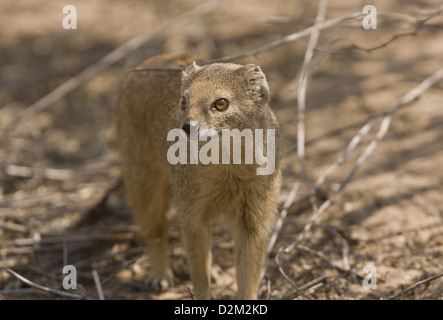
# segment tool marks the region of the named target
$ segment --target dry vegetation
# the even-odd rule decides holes
[[[144,279],[149,270],[148,249],[133,226],[119,181],[120,171],[112,121],[115,95],[125,72],[147,57],[166,52],[192,50],[204,60],[252,51],[295,32],[303,31],[314,24],[318,6],[316,1],[259,0],[231,1],[204,15],[177,17],[204,2],[199,0],[137,1],[76,1],[78,30],[63,30],[62,2],[37,0],[22,2],[7,0],[0,3],[0,295],[6,299],[58,299],[97,298],[100,286],[105,299],[190,299],[186,260],[172,212],[170,237],[172,267],[175,274],[175,287],[163,293],[145,287]],[[395,109],[385,135],[380,136],[383,113],[443,66],[443,16],[439,1],[363,1],[337,0],[327,4],[325,21],[360,11],[365,4],[375,4],[379,13],[377,30],[364,30],[359,19],[344,21],[320,31],[318,41],[311,40],[313,52],[312,60],[305,56],[310,36],[235,61],[259,64],[267,75],[272,92],[272,105],[281,123],[289,148],[281,198],[283,218],[267,267],[259,298],[268,299],[385,299],[420,281],[426,280],[398,299],[442,299],[443,243],[443,82],[435,78],[431,86],[418,91],[419,99]],[[214,257],[216,276],[213,285],[214,298],[236,298],[231,240],[228,230],[215,226]],[[351,141],[370,119],[378,120],[341,165],[321,183],[315,184],[329,166],[337,160]],[[29,113],[24,113],[34,103],[91,66],[96,66],[61,96]],[[147,35],[136,50],[126,50],[110,66],[96,62],[130,39],[141,34]],[[63,290],[62,267],[71,264],[78,270],[78,290]],[[366,265],[375,265],[377,273],[377,289],[365,289],[362,285]],[[304,113],[300,113],[300,73],[304,64],[309,72]],[[378,145],[348,181],[343,184],[360,156],[373,140]],[[321,206],[331,195],[335,199],[329,207]],[[304,131],[305,138],[296,142]],[[278,251],[279,265],[274,259]]]

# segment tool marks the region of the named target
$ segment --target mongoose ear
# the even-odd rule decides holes
[[[183,75],[182,73],[183,78],[192,76],[193,75],[197,73],[201,68],[201,67],[197,65],[195,61],[193,61],[193,63],[185,67],[184,71],[183,69]]]
[[[246,80],[246,85],[248,89],[251,99],[258,105],[262,105],[268,103],[270,98],[269,89],[265,76],[259,66],[252,64],[248,64],[244,66],[244,73]]]

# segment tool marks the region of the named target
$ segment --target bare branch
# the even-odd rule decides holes
[[[380,128],[375,137],[360,156],[346,178],[342,182],[338,188],[314,213],[299,235],[293,243],[286,247],[281,247],[276,254],[275,260],[279,268],[279,270],[285,278],[287,280],[294,286],[278,261],[282,252],[287,253],[294,249],[310,230],[324,212],[332,203],[338,195],[352,178],[358,169],[367,159],[375,149],[379,142],[385,135],[389,127],[393,113],[406,104],[411,102],[416,99],[434,84],[443,78],[443,67],[423,81],[416,87],[400,98],[397,103],[387,110],[370,119],[372,122],[374,118],[378,118],[384,115]]]
[[[99,300],[105,300],[104,294],[102,288],[99,276],[97,271],[95,270],[93,270],[92,273],[95,285],[97,290],[97,295],[98,293]]]
[[[296,33],[291,34],[283,38],[274,41],[254,50],[234,55],[214,59],[201,62],[198,63],[199,66],[215,63],[229,62],[250,56],[257,56],[265,51],[270,50],[287,43],[298,40],[321,30],[331,28],[341,23],[358,20],[364,15],[360,12],[356,12],[351,14],[322,22],[314,25],[306,29]],[[417,29],[412,32],[395,35],[392,38],[385,42],[372,48],[362,48],[354,44],[346,48],[336,51],[327,51],[323,49],[314,49],[314,51],[323,52],[331,54],[337,54],[344,51],[357,50],[369,52],[385,47],[399,38],[410,35],[414,35],[427,21],[436,16],[440,15],[443,11],[443,5],[438,10],[421,19],[402,13],[388,12],[382,12],[377,14],[392,16],[398,20],[402,20],[411,23],[416,23]],[[174,68],[166,67],[141,67],[128,70],[129,71],[183,71],[183,67]],[[275,20],[285,21],[287,22],[312,21],[312,19],[295,19],[287,17],[276,17]],[[273,21],[272,16],[269,20]]]
[[[380,139],[385,135],[390,123],[392,114],[406,104],[411,102],[416,99],[435,83],[443,78],[443,67],[426,79],[415,88],[403,96],[397,103],[387,110],[377,114],[370,118],[366,123],[353,138],[337,161],[332,164],[318,179],[316,183],[316,187],[323,183],[326,179],[338,166],[344,162],[351,151],[360,143],[362,139],[372,128],[376,123],[379,118],[384,117],[382,125],[376,138],[368,147],[364,154],[363,153],[357,162],[358,163],[365,161],[366,157],[366,153],[372,153],[371,149],[375,147]],[[352,172],[358,168],[354,168],[351,172],[353,176]]]
[[[345,270],[349,270],[350,268],[348,255],[349,253],[349,246],[346,240],[336,229],[332,228],[332,230],[331,230],[335,237],[334,239],[336,243],[340,248],[341,250],[343,263],[343,267]]]
[[[108,54],[96,63],[90,66],[37,101],[26,109],[5,129],[3,133],[7,133],[13,129],[19,122],[23,121],[44,110],[52,104],[97,74],[124,57],[131,52],[139,48],[145,44],[158,38],[166,32],[173,26],[182,26],[201,17],[217,8],[229,0],[210,0],[165,23],[154,30],[140,35],[131,39]]]
[[[428,278],[424,280],[419,281],[406,289],[394,295],[388,297],[386,300],[394,300],[403,295],[411,291],[424,284],[427,284],[441,277],[443,277],[443,272],[440,273],[435,275]]]
[[[50,288],[36,284],[10,269],[5,270],[10,274],[18,279],[24,283],[32,287],[42,291],[54,294],[65,297],[78,299],[82,297],[79,295]]]
[[[292,186],[291,190],[286,200],[280,213],[279,219],[277,221],[275,229],[271,237],[266,253],[265,261],[262,267],[260,279],[262,280],[264,276],[266,269],[269,256],[277,240],[278,236],[286,218],[289,209],[295,200],[297,193],[301,183],[301,174],[299,174],[296,179]]]
[[[23,225],[12,222],[7,221],[5,222],[0,220],[0,229],[10,230],[13,231],[22,233],[26,233],[30,231],[27,227],[23,226]]]
[[[312,58],[313,52],[319,37],[319,30],[315,30],[312,34],[306,51],[305,59],[299,81],[304,83],[298,87],[304,87],[299,93],[299,95],[304,97],[300,100],[299,98],[299,106],[298,110],[299,116],[298,130],[302,132],[297,134],[304,136],[298,140],[298,145],[303,144],[302,150],[299,154],[299,160],[304,163],[304,146],[305,142],[304,135],[304,118],[306,87],[307,80],[309,69],[309,65]],[[261,278],[262,280],[266,269],[268,257],[276,242],[279,233],[287,216],[288,210],[294,201],[302,179],[304,175],[309,180],[305,165],[303,171],[299,174],[293,184],[290,192],[281,212],[269,244],[267,250],[265,262],[261,271]],[[323,22],[326,12],[327,0],[321,0],[318,10],[317,16],[315,20],[315,26]]]
[[[361,47],[357,45],[353,44],[345,48],[339,50],[333,51],[321,49],[315,49],[317,51],[334,55],[355,50],[361,51],[369,53],[376,50],[386,47],[393,42],[401,38],[408,36],[412,36],[416,35],[418,31],[422,29],[426,22],[433,18],[442,14],[443,12],[443,4],[437,10],[424,17],[420,19],[406,14],[401,13],[385,12],[377,13],[377,15],[381,15],[392,16],[398,19],[406,22],[415,24],[415,27],[413,31],[404,33],[396,34],[392,36],[386,41],[380,44],[373,47],[367,48]]]
[[[310,35],[314,32],[317,32],[324,29],[330,28],[344,22],[360,18],[364,15],[360,12],[356,12],[351,14],[316,24],[306,29],[296,33],[291,34],[287,36],[267,44],[255,50],[250,51],[234,55],[227,56],[210,60],[204,61],[197,63],[201,66],[214,63],[221,63],[228,62],[236,60],[250,56],[257,56],[262,52],[270,50],[287,43],[298,40],[305,37]],[[183,68],[177,68],[148,67],[144,68],[135,68],[128,71],[157,71],[161,70],[168,71],[182,71]]]
[[[132,72],[149,71],[167,71],[180,72],[184,70],[186,68],[184,67],[144,67],[136,67],[138,68],[129,69],[128,72]]]
[[[305,106],[305,101],[310,62],[311,62],[314,50],[319,38],[319,30],[314,30],[311,34],[305,54],[304,62],[302,68],[299,79],[298,94],[298,122],[297,147],[298,157],[302,167],[301,175],[305,177],[311,187],[312,185],[307,172],[304,155],[305,137],[305,124],[304,119],[306,104]],[[321,24],[325,18],[327,5],[327,0],[320,0],[314,27]],[[294,288],[298,292],[307,299],[310,298],[301,292],[289,278],[279,263],[279,256],[281,251],[279,250],[275,258],[279,270],[285,278]],[[292,189],[296,191],[291,191],[293,198],[295,198],[295,194],[298,188],[298,184],[294,183],[293,188]],[[292,203],[293,199],[291,201],[287,201],[288,208]],[[311,192],[315,194],[315,189],[310,188]],[[315,200],[312,207],[316,208]],[[287,215],[284,212],[284,217]]]
[[[326,21],[312,26],[302,31],[295,33],[289,35],[280,39],[274,41],[266,45],[255,50],[242,53],[221,58],[210,60],[198,63],[200,65],[204,65],[214,63],[227,62],[250,56],[256,56],[263,52],[277,47],[290,42],[295,41],[301,38],[311,35],[314,31],[318,31],[333,27],[343,22],[360,18],[364,15],[360,12],[356,12],[351,14],[337,18]]]
[[[305,118],[306,102],[307,80],[308,82],[310,64],[314,53],[314,50],[317,44],[320,32],[319,30],[314,30],[311,35],[306,50],[302,67],[300,72],[297,99],[298,104],[297,107],[297,152],[299,163],[300,161],[302,176],[306,179],[310,193],[310,200],[315,211],[317,207],[315,197],[315,188],[312,183],[307,170],[305,158]],[[317,15],[315,21],[315,26],[322,22],[323,22],[326,14],[327,0],[321,0],[319,4]]]
[[[191,297],[192,300],[195,300],[195,296],[190,287],[187,286],[186,288],[188,292],[190,297]]]
[[[320,207],[311,218],[307,225],[303,229],[299,236],[293,244],[285,249],[285,252],[289,252],[305,235],[322,214],[330,205],[345,186],[352,178],[358,169],[367,159],[372,153],[380,141],[386,133],[389,127],[393,113],[406,104],[411,102],[416,99],[434,84],[443,78],[443,67],[423,81],[416,87],[400,98],[399,101],[386,111],[370,119],[368,123],[374,121],[374,119],[378,118],[384,115],[385,116],[378,132],[376,136],[367,147],[357,160],[355,165],[351,170],[349,174],[342,182],[338,188]]]
[[[323,275],[311,281],[310,281],[299,287],[300,289],[304,291],[309,289],[327,280],[332,276],[328,275]],[[288,300],[288,299],[292,299],[296,296],[298,292],[296,291],[291,291],[284,296],[283,299]]]
[[[311,298],[309,297],[300,289],[295,284],[289,277],[283,269],[283,268],[280,262],[280,255],[283,248],[284,247],[280,247],[275,257],[275,261],[278,267],[279,272],[281,273],[286,280],[295,290],[298,294],[302,296],[308,300],[311,300]]]
[[[69,233],[58,236],[51,236],[45,235],[37,242],[42,245],[49,244],[61,244],[64,240],[68,240],[71,242],[77,242],[106,241],[121,241],[130,240],[134,238],[134,232],[127,232],[105,233],[96,232],[91,234],[82,234],[76,233],[69,234]],[[32,246],[36,244],[36,240],[33,238],[23,238],[9,241],[7,240],[0,240],[0,244],[6,246],[10,245],[19,246]]]
[[[316,251],[308,247],[301,245],[297,245],[297,249],[304,251],[321,259],[327,263],[329,264],[329,266],[341,272],[351,274],[357,278],[361,279],[365,279],[363,277],[349,268],[350,269],[345,269],[343,268],[333,261],[329,260],[323,253]]]

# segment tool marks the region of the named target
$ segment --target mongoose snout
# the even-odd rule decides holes
[[[182,129],[189,137],[191,133],[192,132],[198,132],[198,123],[194,121],[187,121],[183,124]]]

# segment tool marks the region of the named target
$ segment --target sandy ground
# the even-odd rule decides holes
[[[61,1],[20,1],[0,1],[0,295],[6,299],[61,299],[66,297],[32,288],[7,272],[8,267],[36,284],[90,298],[97,298],[92,269],[99,273],[106,299],[191,299],[186,287],[191,287],[185,255],[173,216],[171,220],[171,262],[176,285],[164,293],[145,287],[144,280],[149,271],[149,261],[143,253],[146,247],[133,226],[122,188],[117,188],[104,197],[120,177],[119,159],[116,149],[112,118],[116,93],[126,70],[146,58],[160,53],[189,50],[204,58],[215,58],[255,49],[284,36],[310,27],[316,14],[317,2],[300,0],[292,1],[233,0],[207,15],[183,26],[173,26],[165,33],[101,72],[41,112],[17,124],[8,132],[3,131],[27,107],[131,38],[154,29],[203,2],[198,0],[138,1],[75,1],[78,18],[76,31],[62,28],[63,17]],[[302,247],[281,255],[281,265],[290,278],[310,299],[384,299],[419,281],[443,271],[443,84],[441,80],[414,102],[398,110],[385,137],[301,243]],[[376,30],[364,30],[359,22],[348,22],[322,32],[313,58],[307,94],[306,131],[306,161],[309,177],[314,181],[339,157],[348,143],[370,117],[389,108],[402,96],[443,65],[443,16],[439,15],[418,26],[397,12],[422,19],[438,9],[439,1],[341,1],[330,1],[327,13],[329,19],[360,11],[365,4],[375,4],[379,14]],[[297,81],[308,38],[302,39],[236,62],[259,64],[267,76],[272,93],[272,105],[282,126],[289,148],[281,197],[283,204],[300,168],[295,150],[297,126]],[[303,184],[289,212],[274,248],[260,292],[262,299],[303,299],[283,277],[273,259],[277,249],[294,241],[313,213],[307,186]],[[236,292],[232,255],[233,247],[228,230],[216,226],[214,245],[214,268],[218,275],[213,281],[214,298],[234,299]],[[344,163],[317,190],[316,201],[320,204],[335,191],[379,128],[379,122]],[[443,299],[443,282],[442,277],[417,288],[399,299]],[[63,267],[68,264],[76,267],[78,289],[63,290]],[[376,272],[376,289],[363,287],[364,267],[373,266]],[[395,40],[373,51],[354,49],[379,47],[394,36]]]

